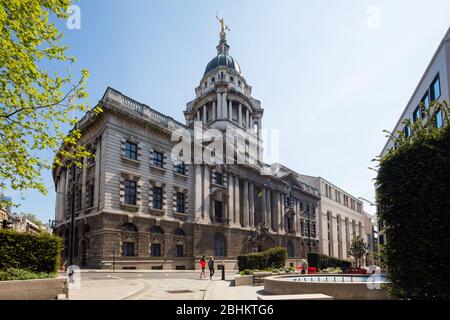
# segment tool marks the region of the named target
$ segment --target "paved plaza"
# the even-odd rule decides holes
[[[94,271],[86,272],[81,273],[80,289],[70,289],[69,296],[69,300],[256,300],[257,292],[263,290],[263,286],[257,287],[246,286],[238,287],[231,286],[234,278],[235,272],[227,272],[225,281],[221,280],[221,275],[217,274],[211,279],[199,279],[199,272],[191,271],[178,272],[170,271],[165,271],[119,272],[115,273]]]

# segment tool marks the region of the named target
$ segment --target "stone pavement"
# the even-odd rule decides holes
[[[205,295],[204,300],[257,300],[257,294],[263,293],[264,286],[239,286],[237,287],[231,286],[231,281],[213,281],[209,287]]]
[[[69,289],[69,300],[257,300],[257,291],[263,290],[263,286],[255,287],[247,286],[235,287],[231,286],[231,281],[223,281],[218,277],[214,277],[212,281],[208,279],[188,278],[182,279],[161,277],[150,279],[139,276],[134,278],[128,278],[107,274],[99,278],[88,278],[82,279],[80,289]]]

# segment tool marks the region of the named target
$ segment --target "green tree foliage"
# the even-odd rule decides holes
[[[450,143],[449,108],[447,103],[433,103],[428,110],[421,108],[426,118],[413,124],[407,121],[405,125],[411,125],[411,137],[399,132],[395,142],[396,147],[380,159],[378,175],[376,180],[380,219],[384,222],[386,241],[382,251],[383,261],[386,263],[391,284],[391,292],[395,297],[410,299],[446,299],[450,298],[450,231]],[[443,115],[445,125],[440,129],[435,126],[435,114],[440,111]]]
[[[70,118],[74,111],[87,111],[89,107],[81,102],[87,97],[85,85],[88,72],[83,69],[79,83],[73,83],[70,74],[66,75],[51,73],[44,66],[57,68],[75,62],[74,58],[66,55],[67,48],[61,44],[62,34],[50,20],[62,20],[68,17],[67,12],[71,0],[0,0],[0,190],[9,187],[18,190],[35,189],[46,195],[47,190],[40,178],[42,170],[52,168],[52,161],[37,156],[38,150],[52,150],[58,155],[54,163],[59,165],[62,158],[76,161],[80,165],[80,159],[90,155],[84,147],[76,145],[81,133],[74,128],[68,136],[62,129],[63,124],[75,125],[76,120]],[[5,202],[1,200],[0,206],[6,206]],[[58,149],[63,144],[65,148]],[[94,111],[101,112],[100,108]]]
[[[348,254],[351,256],[355,259],[355,266],[358,267],[360,266],[360,261],[367,253],[367,246],[363,239],[358,236],[353,238],[350,247]]]

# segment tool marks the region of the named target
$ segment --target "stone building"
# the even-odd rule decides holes
[[[64,166],[56,167],[53,174],[57,195],[55,232],[65,238],[63,259],[67,259],[69,254],[72,205],[75,205],[74,262],[82,267],[107,268],[128,269],[195,269],[201,256],[213,256],[217,263],[224,263],[228,269],[236,268],[236,258],[240,254],[264,250],[275,245],[288,248],[289,264],[306,257],[309,251],[319,251],[317,228],[317,221],[320,195],[318,190],[301,181],[298,174],[284,167],[275,170],[258,158],[252,159],[254,140],[256,155],[262,154],[261,135],[263,112],[260,102],[251,96],[252,89],[243,76],[239,64],[230,56],[225,31],[222,29],[216,56],[208,63],[203,76],[195,91],[196,98],[188,103],[184,112],[186,123],[182,124],[144,104],[140,103],[109,87],[98,104],[104,111],[100,114],[89,112],[76,124],[82,133],[81,142],[96,156],[85,160],[83,167],[73,171]],[[180,137],[195,136],[195,128],[208,129],[225,140],[224,145],[233,145],[236,150],[224,152],[226,161],[207,162],[202,157],[208,154],[215,159],[219,152],[217,145],[200,142],[202,156],[190,155],[191,148],[176,154],[185,160],[174,159],[173,152],[180,140],[173,140],[174,132],[183,132]],[[229,129],[247,137],[242,141],[228,135]],[[75,201],[70,200],[75,191]]]
[[[299,175],[300,180],[311,185],[319,191],[321,196],[318,213],[319,252],[326,255],[335,257],[344,260],[351,260],[352,258],[348,253],[352,240],[357,236],[361,237],[368,246],[368,251],[373,251],[373,242],[374,236],[372,219],[363,209],[363,202],[347,192],[321,177],[315,177],[304,175]]]

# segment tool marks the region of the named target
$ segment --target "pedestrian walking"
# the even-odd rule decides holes
[[[200,261],[200,265],[201,269],[200,280],[203,277],[205,280],[206,276],[205,272],[206,264],[205,256],[204,255]]]
[[[213,276],[215,272],[214,267],[214,261],[212,257],[211,256],[208,262],[208,264],[210,275],[210,279],[212,279],[212,275]]]

